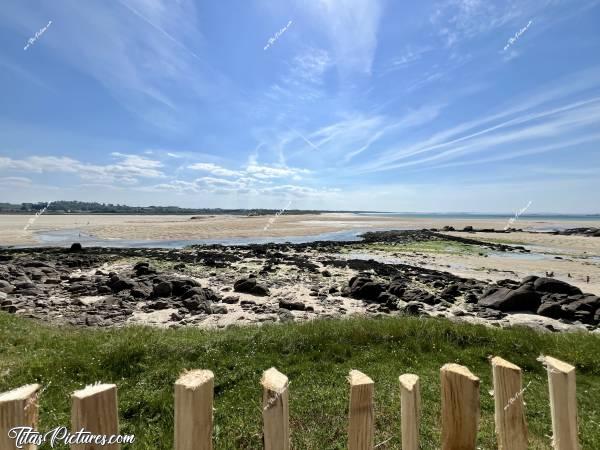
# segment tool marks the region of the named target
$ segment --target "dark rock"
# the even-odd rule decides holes
[[[541,304],[537,311],[537,314],[555,319],[560,319],[564,314],[560,303],[554,302],[546,302]]]
[[[228,310],[226,306],[222,305],[212,305],[211,304],[210,309],[211,314],[227,314],[228,312]]]
[[[402,297],[403,296],[406,289],[406,285],[403,281],[397,280],[392,280],[392,283],[389,285],[388,290],[389,293],[394,295],[398,297]]]
[[[504,288],[500,288],[491,294],[480,299],[478,303],[481,306],[502,311],[527,311],[536,312],[542,302],[539,294],[529,287],[532,286],[526,284],[515,290]]]
[[[473,226],[465,226],[463,229],[463,231],[468,232],[472,232],[474,231]]]
[[[91,284],[87,283],[79,282],[81,283],[75,283],[69,286],[67,290],[72,293],[81,293],[86,292],[91,289]]]
[[[108,286],[107,286],[101,285],[103,286],[98,286],[97,289],[98,294],[104,295],[105,294],[109,294],[113,292]]]
[[[73,243],[70,248],[69,251],[72,252],[80,252],[84,249],[83,248],[81,244],[82,243]]]
[[[378,297],[377,302],[381,304],[384,304],[388,309],[393,310],[397,310],[398,308],[398,301],[399,301],[398,297],[388,292],[382,292]]]
[[[183,319],[182,315],[178,312],[173,312],[170,317],[171,320],[174,321],[178,322],[182,320]]]
[[[534,285],[535,290],[539,292],[552,293],[562,293],[571,295],[582,294],[582,291],[578,288],[567,283],[553,278],[539,278],[535,280]]]
[[[566,315],[571,318],[577,318],[585,323],[593,323],[595,312],[600,306],[600,298],[594,295],[590,295],[585,297],[563,305],[562,308]]]
[[[477,296],[473,293],[470,292],[466,294],[465,295],[464,297],[465,303],[472,304],[476,304],[478,300]]]
[[[267,287],[264,286],[260,284],[257,284],[253,289],[251,293],[254,295],[259,296],[268,296],[270,293]]]
[[[20,291],[26,289],[32,289],[36,288],[36,285],[34,283],[27,281],[23,281],[25,282],[19,282],[14,285],[17,291]]]
[[[144,289],[139,287],[137,288],[132,289],[130,293],[133,298],[139,299],[148,298],[152,292],[148,289]]]
[[[351,287],[351,293],[352,297],[365,300],[375,301],[378,297],[384,290],[384,286],[376,282],[370,281],[362,282],[363,278],[358,278]]]
[[[306,305],[303,303],[304,302],[285,299],[280,299],[279,302],[279,307],[284,309],[293,310],[303,311],[306,309]]]
[[[156,300],[148,305],[149,310],[150,309],[157,310],[161,310],[166,309],[170,306],[168,302],[164,300]]]
[[[410,301],[412,302],[408,302],[403,308],[402,311],[407,314],[412,315],[420,315],[424,308],[424,304],[421,303],[416,301]]]
[[[146,261],[140,261],[134,265],[133,269],[137,276],[139,276],[153,274],[158,273],[155,269],[150,267],[150,263]]]
[[[460,294],[458,285],[456,284],[451,284],[441,291],[439,295],[443,298],[447,300],[453,299]]]
[[[322,276],[325,277],[330,277],[332,276],[330,272],[327,270],[325,270],[321,272]]]
[[[407,302],[419,302],[427,304],[432,305],[439,303],[439,299],[432,294],[428,292],[418,289],[410,289],[405,292],[402,299]]]
[[[157,297],[167,297],[171,296],[172,292],[172,286],[171,282],[165,281],[164,281],[155,285],[153,289],[153,294]]]
[[[191,311],[196,311],[200,310],[205,311],[210,311],[211,306],[212,305],[200,296],[196,295],[195,296],[189,297],[181,301],[184,307]]]
[[[176,296],[180,296],[187,292],[191,288],[198,287],[202,286],[196,280],[190,279],[175,279],[170,281],[172,288],[172,293]]]
[[[239,302],[239,296],[228,296],[222,299],[223,302],[229,304],[234,304]]]
[[[8,282],[4,280],[0,280],[0,292],[3,292],[8,294],[14,291],[15,289],[15,287],[13,285]]]
[[[259,296],[264,296],[269,295],[269,289],[257,283],[256,278],[251,275],[247,278],[237,280],[234,284],[234,291],[239,292],[247,293]]]
[[[109,280],[108,285],[112,290],[113,292],[117,293],[124,290],[131,289],[135,288],[137,286],[136,282],[131,279],[116,275]]]

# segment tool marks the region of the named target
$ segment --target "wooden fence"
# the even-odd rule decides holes
[[[442,450],[475,450],[480,413],[480,381],[468,368],[455,364],[446,364],[441,369],[441,400]],[[175,407],[174,445],[176,450],[212,450],[214,374],[208,370],[194,370],[185,373],[176,381],[174,389]],[[527,450],[527,425],[525,417],[521,368],[499,357],[491,358],[495,404],[495,424],[498,448],[508,450]],[[553,434],[553,448],[560,450],[578,450],[575,367],[550,357],[539,360],[547,367]],[[91,433],[109,435],[118,434],[117,390],[114,384],[97,384],[72,393],[72,430],[84,428]],[[265,450],[289,450],[290,441],[288,378],[274,367],[264,372],[261,382],[263,389],[263,441]],[[348,450],[369,450],[374,448],[374,382],[366,374],[353,370],[349,375]],[[37,430],[39,384],[21,387],[0,395],[0,450],[16,450],[15,441],[7,436],[12,427],[29,426]],[[404,374],[399,377],[401,401],[401,437],[403,450],[419,450],[420,398],[420,384],[418,375]],[[120,445],[100,446],[90,445],[71,447],[75,450],[118,450]]]

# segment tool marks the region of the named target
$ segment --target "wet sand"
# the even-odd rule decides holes
[[[302,236],[308,236],[340,231],[358,230],[440,228],[446,225],[461,229],[469,225],[478,228],[488,228],[501,229],[506,225],[508,219],[502,218],[495,219],[467,218],[455,219],[446,217],[434,218],[379,216],[369,216],[341,213],[312,215],[291,215],[244,217],[246,216],[197,216],[195,220],[188,216],[160,215],[147,216],[133,215],[42,215],[26,230],[22,230],[31,216],[21,215],[0,215],[0,245],[23,245],[40,243],[35,237],[36,232],[63,230],[76,230],[103,239],[156,240],[178,240]],[[556,225],[567,227],[575,227],[600,226],[598,221],[549,220],[519,220],[513,226],[526,229],[546,229]]]

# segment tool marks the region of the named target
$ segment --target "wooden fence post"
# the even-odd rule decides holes
[[[273,367],[264,372],[261,381],[263,388],[263,428],[264,446],[265,450],[288,450],[290,446],[289,411],[288,378]]]
[[[117,400],[117,389],[115,384],[97,384],[88,386],[82,390],[76,391],[72,394],[72,406],[71,421],[73,433],[83,428],[86,431],[96,435],[103,435],[110,436],[119,434]],[[109,444],[103,445],[91,444],[75,444],[71,445],[71,450],[120,450],[120,444]]]
[[[212,450],[214,378],[214,374],[209,370],[195,370],[183,373],[175,383],[174,446],[175,450],[193,450],[197,449]]]
[[[441,379],[442,435],[442,450],[475,450],[480,411],[480,405],[479,390],[480,380],[470,372],[468,368],[455,364],[446,364],[441,369]]]
[[[499,357],[495,357],[491,359],[492,369],[495,406],[495,426],[499,450],[528,450],[528,438],[527,423],[525,419],[522,382],[522,373],[519,367]]]
[[[15,427],[30,427],[37,432],[38,409],[37,398],[40,385],[36,384],[31,384],[0,394],[0,449],[5,450],[17,450],[17,446],[16,435],[9,435],[9,430]],[[20,447],[25,450],[34,450],[38,447],[32,444]]]
[[[401,396],[401,421],[402,443],[402,450],[419,450],[419,432],[421,403],[420,394],[420,387],[419,376],[412,374],[404,374],[399,377]]]
[[[549,391],[553,433],[553,448],[557,450],[579,450],[577,422],[576,388],[575,371],[575,367],[571,365],[554,358],[546,356],[542,361],[546,366],[548,374]]]
[[[348,450],[373,450],[374,442],[374,382],[366,375],[356,370],[351,370],[349,374],[350,392],[349,417],[348,440]]]

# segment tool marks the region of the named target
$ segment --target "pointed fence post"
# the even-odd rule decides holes
[[[528,437],[527,423],[525,418],[522,382],[522,373],[519,367],[499,357],[495,357],[491,359],[493,379],[495,408],[495,424],[499,450],[528,450]]]
[[[420,415],[421,405],[419,376],[412,374],[404,374],[399,377],[400,388],[401,392],[401,421],[402,443],[402,450],[419,450],[419,435]]]
[[[348,450],[373,450],[374,442],[374,382],[366,375],[356,370],[351,370],[349,375],[350,391],[349,417],[348,440]]]
[[[5,450],[17,450],[16,434],[9,431],[15,427],[29,427],[37,431],[38,409],[38,405],[37,401],[40,385],[36,384],[31,384],[0,394],[0,449]],[[22,446],[21,449],[30,450],[34,450],[38,447],[32,444]]]
[[[214,374],[209,370],[192,370],[181,375],[175,384],[174,446],[175,450],[193,450],[197,449],[212,450],[213,416]]]
[[[480,395],[479,390],[480,380],[470,372],[468,368],[455,364],[446,364],[441,368],[442,420],[442,450],[475,450],[480,412]]]
[[[76,391],[72,394],[72,411],[71,415],[72,431],[76,432],[82,429],[95,435],[118,435],[119,431],[117,401],[117,389],[115,384],[97,384],[88,386],[82,390]],[[104,445],[87,443],[89,444],[71,444],[71,450],[120,450],[120,444],[108,444]]]
[[[263,424],[264,446],[264,450],[289,450],[290,446],[289,411],[288,378],[273,367],[264,372],[261,381],[263,388]]]
[[[553,434],[553,448],[557,450],[580,450],[578,438],[577,421],[576,388],[575,367],[571,365],[554,358],[546,356],[542,361],[547,366]]]

